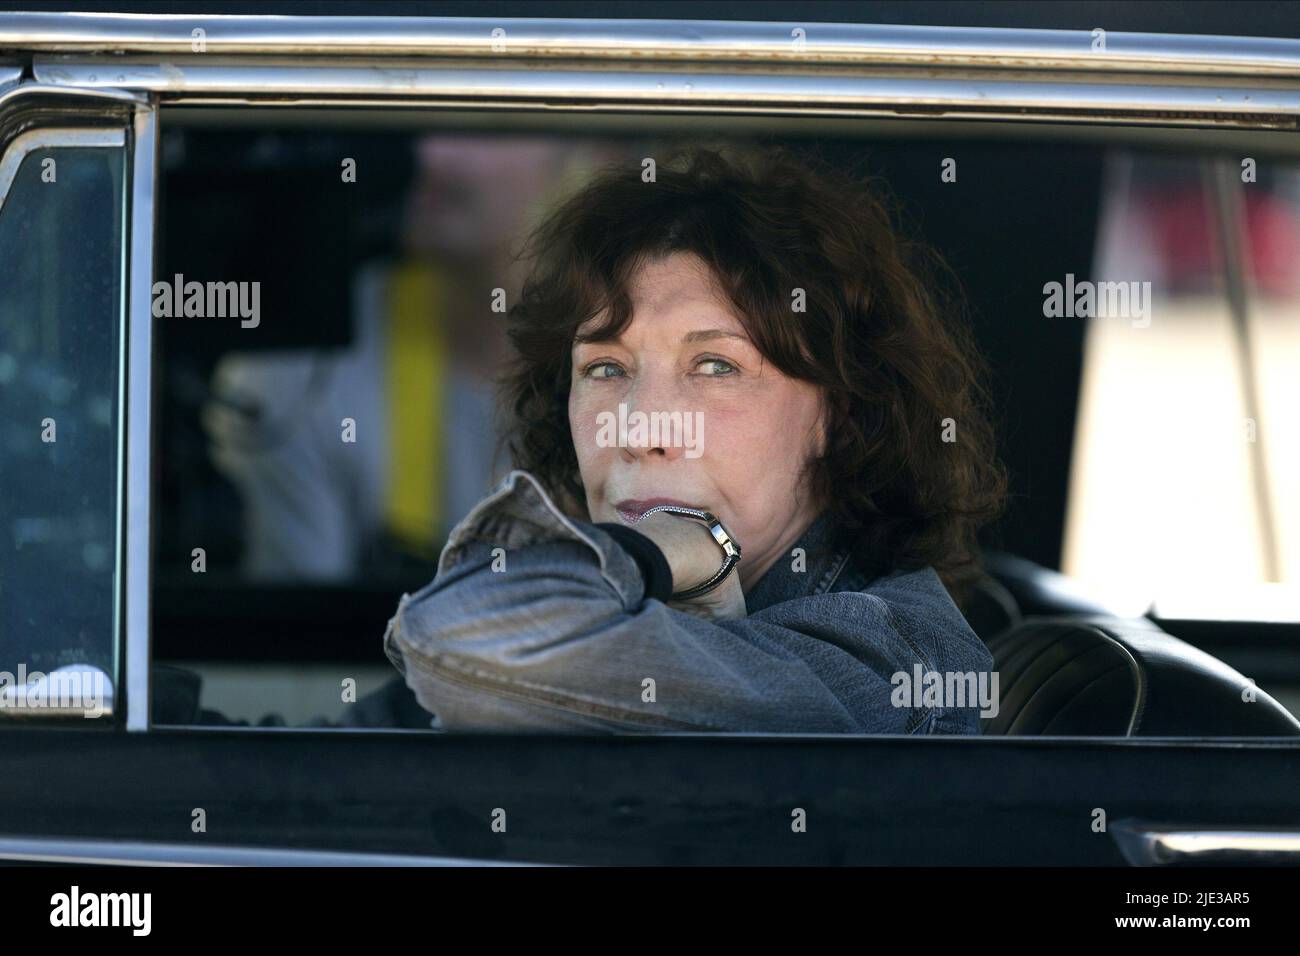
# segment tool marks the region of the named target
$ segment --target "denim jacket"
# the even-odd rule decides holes
[[[833,519],[824,513],[800,537],[788,560],[779,560],[746,594],[746,618],[711,621],[645,598],[642,574],[636,562],[602,528],[565,516],[533,475],[516,469],[454,528],[440,558],[435,580],[413,594],[404,594],[384,636],[384,649],[424,708],[433,714],[432,727],[456,731],[674,731],[899,734],[979,734],[980,705],[975,692],[923,695],[919,685],[935,686],[930,673],[987,681],[993,662],[989,652],[964,619],[932,568],[872,576],[838,543]]]

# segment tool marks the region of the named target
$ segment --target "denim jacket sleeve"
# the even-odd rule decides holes
[[[989,670],[991,656],[951,606],[957,622],[926,620],[926,605],[909,598],[909,574],[885,579],[880,586],[896,593],[894,602],[869,589],[811,595],[775,604],[739,620],[710,621],[645,598],[641,572],[632,558],[598,527],[564,516],[532,474],[515,470],[453,530],[430,585],[403,596],[384,636],[384,650],[439,728],[447,730],[551,731],[646,730],[672,731],[906,733],[979,733],[979,707],[914,706],[919,697],[899,693],[898,675],[945,668]],[[954,642],[946,639],[945,624],[966,629]]]

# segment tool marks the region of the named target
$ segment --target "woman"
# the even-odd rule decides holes
[[[984,410],[980,361],[968,338],[911,263],[916,252],[896,237],[885,208],[862,183],[770,149],[747,158],[695,148],[659,164],[608,168],[551,214],[531,236],[534,269],[508,319],[517,362],[504,381],[513,472],[452,531],[433,583],[402,600],[385,636],[386,651],[437,726],[453,730],[660,730],[979,734],[980,705],[974,688],[988,683],[992,658],[953,602],[977,571],[975,530],[999,512],[1006,486]]]

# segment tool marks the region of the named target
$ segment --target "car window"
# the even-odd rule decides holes
[[[543,133],[499,119],[460,124],[443,116],[398,121],[373,111],[363,131],[345,113],[321,124],[188,115],[163,125],[159,267],[154,306],[160,381],[153,610],[155,718],[158,723],[428,728],[429,717],[380,653],[380,639],[401,595],[428,585],[449,531],[504,473],[492,387],[506,347],[490,300],[498,286],[515,295],[508,259],[532,222],[605,163],[642,163],[702,134],[689,124],[570,121],[562,132]],[[1164,535],[1198,499],[1203,514],[1191,530],[1203,551],[1223,533],[1213,568],[1232,565],[1231,537],[1257,510],[1257,485],[1239,479],[1208,489],[1208,461],[1227,469],[1223,447],[1192,441],[1151,486],[1133,487],[1134,460],[1102,442],[1160,417],[1170,380],[1184,383],[1173,401],[1198,420],[1231,416],[1238,395],[1225,285],[1210,235],[1177,222],[1183,199],[1201,189],[1212,152],[1186,143],[1179,155],[1099,130],[1082,136],[1055,126],[1010,138],[997,124],[931,129],[879,122],[756,134],[718,124],[709,141],[734,145],[779,140],[875,180],[898,206],[902,223],[948,262],[964,293],[979,344],[991,363],[1000,452],[1012,471],[1012,503],[982,542],[990,554],[1027,559],[1030,578],[1063,570],[1097,608],[1123,609],[1138,549],[1151,573],[1165,552],[1140,552],[1139,542],[1171,549],[1181,539]],[[1140,291],[1105,319],[1062,304],[1087,283],[1149,275],[1156,292]],[[1257,351],[1272,410],[1298,357],[1281,340]],[[1296,273],[1275,247],[1263,276],[1268,296],[1286,295]],[[1270,437],[1269,483],[1285,488],[1286,439]],[[1186,333],[1200,308],[1218,326],[1214,345]],[[1151,239],[1156,186],[1164,191],[1163,246]],[[981,622],[978,601],[967,619],[984,637],[1009,621]],[[1284,243],[1286,214],[1277,199],[1270,227]],[[1165,502],[1162,526],[1142,495]],[[1049,302],[1053,282],[1061,284],[1058,314]],[[1182,497],[1161,491],[1176,473]],[[1145,352],[1115,352],[1112,337]]]
[[[0,669],[7,672],[7,712],[55,713],[60,677],[84,676],[87,707],[93,686],[101,688],[100,711],[111,710],[112,681],[118,660],[120,354],[125,163],[121,130],[36,129],[10,141],[0,163],[0,457],[4,491],[0,498],[0,646],[6,651]]]

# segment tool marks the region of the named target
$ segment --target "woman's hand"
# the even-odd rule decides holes
[[[722,552],[709,530],[698,521],[659,511],[637,522],[633,527],[656,543],[665,556],[672,572],[674,594],[702,584],[717,572],[723,560]],[[745,617],[747,613],[738,574],[734,568],[724,581],[711,591],[687,601],[671,601],[669,607],[710,619],[736,619]]]

